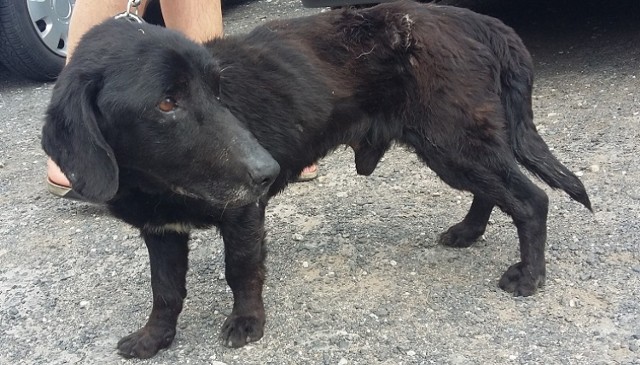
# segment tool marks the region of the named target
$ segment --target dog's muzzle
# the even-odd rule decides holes
[[[266,194],[270,187],[278,176],[280,171],[280,166],[268,153],[266,156],[262,156],[253,160],[251,164],[248,167],[247,171],[250,183],[254,191],[260,196]]]

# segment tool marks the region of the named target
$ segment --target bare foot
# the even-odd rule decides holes
[[[297,180],[299,182],[303,182],[312,180],[318,177],[318,166],[315,162],[314,164],[308,166],[303,169],[299,176]]]
[[[61,186],[65,186],[69,187],[70,183],[69,181],[60,169],[58,165],[50,158],[49,158],[47,162],[47,176],[50,181],[56,184]]]

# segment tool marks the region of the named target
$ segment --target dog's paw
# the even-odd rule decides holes
[[[470,247],[483,233],[483,229],[474,229],[467,226],[462,223],[458,223],[447,230],[440,235],[438,240],[439,244],[450,247],[463,248]]]
[[[176,334],[175,328],[157,327],[149,327],[145,326],[139,330],[123,338],[119,341],[117,346],[119,354],[126,358],[138,358],[145,359],[153,357],[159,350],[170,346]]]
[[[512,293],[516,296],[530,296],[534,294],[538,288],[544,285],[545,280],[545,276],[540,274],[536,275],[532,273],[534,272],[531,267],[520,262],[511,266],[502,276],[499,282],[499,287],[504,290]]]
[[[239,348],[251,342],[254,342],[262,338],[265,320],[254,316],[237,316],[232,314],[232,315],[228,317],[223,326],[220,338],[225,346],[233,348]]]

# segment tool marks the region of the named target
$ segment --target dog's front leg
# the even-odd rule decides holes
[[[118,344],[118,353],[125,357],[149,358],[155,355],[160,349],[168,347],[172,342],[176,333],[177,318],[183,308],[183,301],[186,296],[186,276],[188,265],[188,243],[189,237],[188,233],[165,230],[161,232],[151,232],[143,230],[142,234],[148,249],[150,261],[153,298],[152,310],[148,320],[144,327],[120,340]]]
[[[220,229],[223,237],[225,250],[225,273],[227,282],[233,293],[234,304],[232,312],[224,323],[221,334],[221,340],[226,346],[235,348],[260,339],[263,335],[263,329],[265,322],[265,315],[262,295],[262,291],[265,275],[264,261],[266,256],[264,218],[265,204],[259,203],[236,209],[225,211]]]

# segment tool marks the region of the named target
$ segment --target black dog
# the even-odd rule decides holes
[[[492,209],[497,206],[512,217],[519,236],[521,260],[507,269],[498,286],[517,295],[530,296],[544,283],[547,195],[519,171],[518,162],[554,188],[559,188],[590,209],[590,202],[581,181],[553,157],[531,120],[532,60],[518,36],[500,21],[462,9],[400,1],[362,10],[338,10],[303,18],[270,22],[245,35],[216,40],[201,46],[163,27],[110,20],[87,33],[54,89],[43,132],[43,147],[70,179],[75,190],[89,201],[107,203],[114,215],[139,228],[150,253],[154,305],[146,326],[121,340],[117,347],[123,356],[148,358],[172,342],[184,299],[190,229],[218,226],[225,242],[226,279],[234,295],[234,308],[221,329],[224,344],[237,348],[262,337],[265,317],[261,294],[265,275],[264,214],[268,199],[282,190],[303,168],[343,143],[354,148],[357,173],[369,175],[393,142],[408,146],[451,187],[472,192],[474,197],[468,216],[442,234],[440,241],[447,246],[467,247],[483,234]]]

